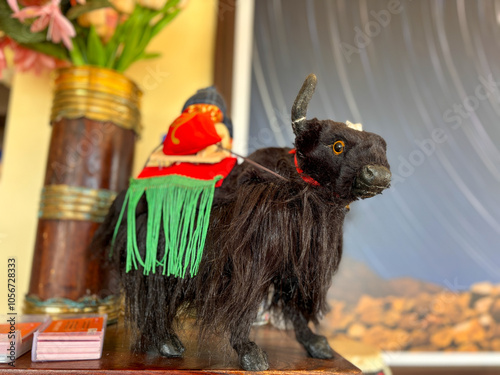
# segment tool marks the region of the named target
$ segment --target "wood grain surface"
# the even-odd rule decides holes
[[[393,375],[500,375],[500,367],[446,367],[395,367],[391,368]]]
[[[178,333],[186,348],[183,358],[173,359],[163,358],[154,352],[146,353],[132,353],[129,349],[129,339],[122,326],[117,324],[107,327],[103,354],[101,360],[77,361],[45,362],[31,363],[31,351],[16,360],[15,368],[0,363],[0,374],[29,374],[33,373],[54,374],[194,374],[241,374],[246,373],[239,368],[236,353],[230,348],[224,347],[224,343],[215,340],[197,345],[196,332],[191,330]],[[254,329],[252,333],[253,339],[268,353],[270,366],[270,370],[260,373],[264,375],[293,374],[319,374],[323,375],[350,374],[361,374],[361,371],[337,354],[333,360],[323,360],[310,358],[299,344],[295,340],[293,335],[266,326]]]

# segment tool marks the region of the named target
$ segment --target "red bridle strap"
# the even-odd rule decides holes
[[[320,183],[311,177],[304,173],[304,171],[299,167],[296,154],[296,149],[289,150],[289,154],[293,154],[294,156],[294,161],[297,172],[304,181],[314,186],[320,186]]]

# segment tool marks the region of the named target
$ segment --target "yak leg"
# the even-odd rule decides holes
[[[180,340],[176,334],[172,332],[165,337],[163,343],[159,345],[158,349],[161,355],[165,357],[182,357],[185,350],[185,348]]]
[[[174,323],[176,315],[182,301],[177,291],[182,287],[179,280],[172,277],[167,278],[159,272],[149,275],[140,275],[138,277],[132,273],[128,273],[125,277],[135,278],[125,284],[132,306],[130,319],[135,321],[142,335],[142,345],[143,349],[157,349],[161,355],[167,357],[182,357],[185,349],[175,332],[174,327]],[[141,244],[138,246],[145,246]]]
[[[239,363],[242,368],[247,371],[263,371],[269,369],[268,358],[266,352],[261,349],[256,343],[249,340],[246,341],[232,347],[237,351],[239,359]]]
[[[176,278],[161,278],[161,282],[163,298],[166,298],[169,302],[168,307],[160,312],[161,315],[157,315],[157,325],[162,318],[162,321],[164,336],[161,341],[157,344],[159,352],[162,356],[174,358],[177,357],[182,357],[185,349],[181,341],[175,332],[173,325],[178,310],[182,303],[182,299],[179,294],[179,289],[185,289],[182,279]]]
[[[261,349],[256,343],[249,340],[250,329],[253,319],[243,319],[243,321],[231,334],[230,342],[232,346],[238,354],[240,367],[247,371],[263,371],[269,368],[267,353]]]
[[[302,313],[290,307],[286,307],[283,311],[287,318],[291,320],[294,328],[297,340],[306,350],[311,357],[323,359],[330,359],[334,357],[334,353],[325,336],[314,334],[308,325],[308,322]]]

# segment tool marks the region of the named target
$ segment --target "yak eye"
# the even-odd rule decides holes
[[[345,145],[343,141],[339,140],[333,144],[333,150],[336,155],[340,155],[344,150]]]

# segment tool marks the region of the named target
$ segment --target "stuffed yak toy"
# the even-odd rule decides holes
[[[248,337],[260,305],[272,293],[269,309],[278,309],[286,320],[293,325],[297,340],[313,358],[333,358],[333,352],[324,336],[314,334],[308,325],[327,311],[326,294],[342,255],[342,231],[344,218],[351,202],[377,195],[389,186],[391,175],[386,157],[386,143],[380,136],[361,130],[360,125],[306,118],[306,109],[316,86],[316,78],[312,73],[304,83],[292,107],[292,126],[295,137],[295,148],[264,148],[253,153],[239,166],[227,151],[230,147],[229,124],[222,99],[215,91],[203,90],[190,99],[180,117],[171,125],[163,146],[156,149],[139,178],[131,180],[130,188],[116,198],[105,221],[96,234],[93,245],[96,250],[111,251],[120,271],[126,306],[126,316],[136,332],[136,346],[143,350],[155,347],[165,357],[181,357],[185,349],[174,330],[175,324],[180,317],[179,310],[194,309],[202,338],[214,333],[226,336],[238,355],[240,366],[246,370],[265,370],[269,367],[266,353]]]

